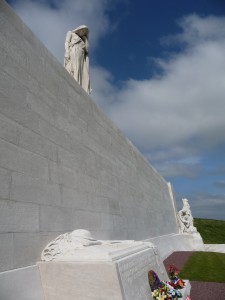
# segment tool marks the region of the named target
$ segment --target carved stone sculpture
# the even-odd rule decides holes
[[[60,259],[60,257],[64,257],[65,260],[67,256],[68,258],[72,256],[76,250],[81,249],[85,247],[102,244],[101,243],[101,241],[96,240],[92,238],[90,232],[86,230],[80,229],[67,233],[63,234],[62,234],[48,244],[42,252],[41,259],[45,261],[48,261]]]
[[[47,245],[42,254],[42,262],[38,262],[46,300],[52,299],[57,300],[65,299],[70,300],[78,299],[82,300],[89,299],[97,300],[102,299],[139,300],[152,298],[148,281],[148,274],[149,270],[153,270],[158,273],[163,280],[168,281],[168,277],[160,256],[158,255],[156,246],[150,242],[127,240],[94,240],[88,230],[75,230],[72,232],[61,235]]]
[[[190,206],[188,202],[188,199],[182,199],[183,203],[183,207],[178,213],[178,219],[180,227],[181,234],[182,233],[197,233],[197,231],[196,227],[194,227],[192,214],[190,208]]]
[[[83,229],[79,229],[68,233],[62,234],[53,240],[46,246],[42,252],[41,257],[42,261],[68,261],[81,260],[85,259],[89,261],[92,260],[104,260],[113,259],[114,256],[122,255],[122,253],[127,251],[127,248],[131,247],[137,249],[144,246],[154,248],[155,255],[157,255],[157,250],[153,244],[149,242],[137,242],[133,240],[109,240],[97,240],[92,237],[89,231]]]
[[[67,70],[74,78],[83,88],[86,92],[90,94],[91,90],[90,86],[89,69],[88,45],[88,35],[89,31],[87,26],[82,25],[67,33],[65,44],[65,48],[64,65]]]

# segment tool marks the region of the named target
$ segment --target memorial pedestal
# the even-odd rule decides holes
[[[42,283],[46,300],[102,300],[152,300],[151,292],[148,280],[148,271],[152,269],[158,274],[161,280],[168,280],[167,274],[161,261],[153,244],[146,242],[137,242],[125,241],[123,242],[115,242],[105,243],[101,245],[95,245],[76,250],[76,254],[71,261],[58,261],[42,262],[38,263],[40,270]]]

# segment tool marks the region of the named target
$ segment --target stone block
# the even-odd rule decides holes
[[[48,90],[48,91],[54,95],[57,95],[59,92],[59,88],[58,77],[55,68],[55,64],[50,63],[48,59],[47,59],[45,63],[45,70],[46,71],[42,72],[42,77],[44,81],[44,84]],[[50,60],[54,60],[54,58],[51,54],[47,54],[47,56],[51,56],[50,59]]]
[[[14,300],[15,298],[18,300],[44,300],[44,296],[41,283],[40,277],[39,270],[37,266],[32,266],[30,267],[22,268],[11,271],[0,273],[0,299],[5,300]]]
[[[92,201],[93,210],[97,212],[101,212],[109,214],[110,216],[121,213],[120,206],[118,199],[118,198],[110,198],[110,196],[97,196],[95,197],[93,196],[91,197]]]
[[[38,81],[34,78],[30,76],[26,70],[22,67],[21,66],[17,60],[16,62],[16,58],[12,57],[9,56],[8,53],[7,49],[1,47],[2,44],[0,44],[0,49],[1,53],[0,62],[1,69],[5,69],[4,70],[7,74],[11,76],[21,84],[27,87],[28,91],[32,92],[33,93],[39,93],[40,91],[40,87]],[[0,34],[0,41],[2,41],[2,37]]]
[[[0,233],[0,272],[4,272],[2,271],[13,269],[13,234],[11,233]],[[1,298],[1,290],[0,292],[0,300]]]
[[[18,124],[9,119],[4,116],[0,114],[0,138],[9,142],[16,144],[18,144]]]
[[[10,74],[9,74],[3,70],[0,70],[1,90],[1,98],[4,96],[9,98],[11,101],[13,103],[19,107],[21,107],[25,108],[26,106],[26,98],[27,88],[24,86],[15,78]],[[1,105],[5,104],[6,107],[7,105],[7,103],[2,102],[4,103]],[[8,107],[10,104],[9,102]]]
[[[27,64],[26,54],[23,48],[18,46],[15,42],[15,39],[13,38],[9,38],[8,34],[7,34],[9,31],[9,27],[6,27],[8,28],[4,31],[1,30],[0,33],[0,47],[1,51],[3,49],[7,54],[8,52],[8,57],[12,57],[12,60],[18,65],[20,65],[20,69],[21,68],[25,69]],[[1,14],[0,21],[1,23],[5,23],[3,22],[6,21],[6,19]],[[0,28],[2,29],[1,25]],[[13,36],[16,37],[16,35]]]
[[[43,74],[45,73],[45,56],[40,56],[40,54],[36,53],[35,52],[34,44],[32,47],[29,43],[25,42],[27,43],[29,48],[26,48],[27,69],[27,71],[28,75],[29,74],[41,83],[44,83],[44,78]]]
[[[94,177],[88,175],[86,171],[86,167],[85,162],[83,165],[81,160],[81,164],[80,171],[77,177],[78,177],[77,182],[78,182],[77,185],[78,189],[79,189],[86,192],[92,193],[93,195],[95,194],[98,183],[98,179]]]
[[[43,204],[40,208],[40,231],[44,232],[53,231],[51,232],[57,231],[55,232],[59,231],[64,232],[72,230],[77,227],[75,226],[76,222],[76,218],[74,212],[71,208],[60,207],[48,206],[43,206]]]
[[[78,175],[75,171],[62,166],[62,165],[59,164],[51,161],[49,161],[49,172],[50,182],[62,185],[69,188],[76,189],[78,186]]]
[[[9,98],[11,97],[3,95],[0,91],[0,106],[1,114],[26,127],[35,131],[36,132],[38,132],[39,128],[39,118],[37,114],[33,112],[26,106],[26,107],[19,104],[22,101],[17,97],[13,98]],[[21,95],[19,91],[17,95]],[[14,89],[13,85],[11,88]]]
[[[120,289],[119,282],[117,277],[116,268],[109,264],[95,264],[97,263],[86,264],[85,268],[82,264],[66,263],[55,263],[54,265],[49,263],[40,263],[39,265],[41,272],[41,277],[46,300],[70,300],[74,299],[81,300],[119,300],[123,300]]]
[[[39,204],[60,205],[61,201],[61,194],[59,185],[53,184],[55,183],[50,183],[45,180],[39,178],[35,178],[29,177],[19,173],[13,173],[12,176],[11,192],[10,194],[11,200],[14,200]]]
[[[79,157],[72,153],[67,150],[60,147],[59,149],[58,147],[58,158],[59,162],[62,166],[67,168],[78,172],[78,170],[80,170],[79,173],[81,172],[81,167],[82,161],[80,161]]]
[[[39,207],[36,205],[29,203],[22,203],[13,201],[5,200],[0,200],[0,232],[30,232],[39,231]]]
[[[78,188],[76,188],[75,184],[73,189],[62,186],[62,206],[67,207],[73,208],[77,210],[93,210],[93,206],[90,198],[87,192],[84,191]]]
[[[36,262],[40,260],[41,253],[44,247],[53,239],[60,233],[54,233],[56,232],[50,233],[43,233],[37,232],[35,233],[14,233],[13,236],[13,268],[20,268],[24,266],[32,265],[36,264]]]
[[[3,140],[0,140],[1,144],[0,149],[0,167],[8,169],[14,171],[27,174],[28,175],[32,177],[39,178],[48,179],[48,163],[46,159],[36,154],[32,153],[17,146],[7,142]]]
[[[32,92],[27,92],[26,101],[27,99],[27,104],[31,110],[38,114],[40,117],[49,123],[54,126],[56,126],[56,108],[48,105],[48,103],[47,103],[40,98],[39,93],[35,94]]]
[[[86,211],[75,211],[74,216],[76,226],[73,228],[82,228],[90,230],[94,230],[102,228],[101,223],[101,214],[96,212]]]
[[[61,129],[66,131],[72,137],[74,142],[73,144],[77,141],[82,142],[83,134],[84,136],[87,130],[86,127],[87,126],[85,122],[77,116],[71,117],[71,112],[69,112],[67,117],[61,114],[61,107],[60,109],[60,113],[58,113],[56,114],[56,118],[57,126]]]
[[[109,231],[109,232],[112,231],[113,231],[114,227],[114,221],[112,217],[111,216],[111,215],[105,213],[101,213],[101,224],[102,228]]]
[[[7,170],[0,168],[0,199],[9,199],[9,195],[11,180],[11,172]]]
[[[18,145],[34,153],[39,154],[50,160],[55,161],[57,161],[57,149],[56,145],[45,138],[34,132],[21,126],[18,130],[19,134],[19,138]]]
[[[52,142],[59,146],[60,146],[68,150],[72,149],[71,148],[70,144],[70,140],[69,135],[65,132],[55,127],[48,122],[42,119],[40,119],[39,122],[39,131],[40,135],[48,139]]]

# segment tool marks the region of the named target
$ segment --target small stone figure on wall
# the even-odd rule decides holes
[[[67,70],[74,78],[83,88],[89,95],[91,91],[90,85],[89,68],[88,45],[88,37],[89,31],[87,26],[82,25],[71,31],[69,31],[66,36],[65,47],[64,66]]]
[[[181,233],[196,233],[197,231],[196,227],[194,227],[192,214],[190,208],[190,206],[188,202],[188,199],[182,199],[183,203],[183,207],[178,213],[178,219],[180,227]]]

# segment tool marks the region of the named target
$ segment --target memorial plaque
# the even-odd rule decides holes
[[[151,291],[148,280],[148,273],[150,269],[153,269],[160,273],[160,269],[157,263],[153,249],[147,249],[140,252],[126,257],[118,261],[117,262],[117,267],[123,293],[124,300],[129,300],[133,299],[138,300],[148,300],[152,299]]]

